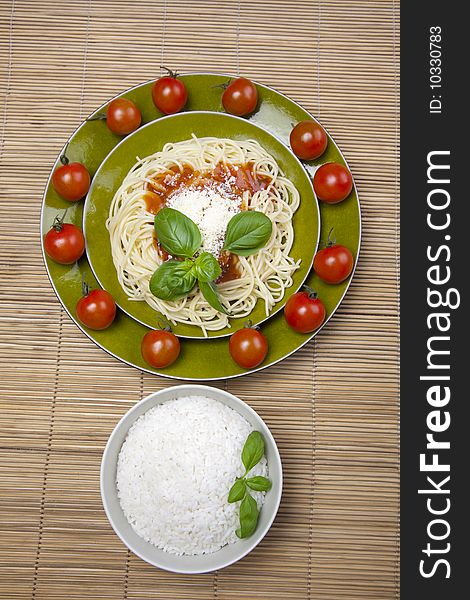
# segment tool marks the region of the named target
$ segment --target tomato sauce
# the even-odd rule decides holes
[[[156,214],[165,206],[166,202],[166,198],[163,198],[162,196],[148,189],[144,193],[144,199],[148,212],[153,213],[151,214]]]
[[[225,251],[219,255],[218,261],[221,267],[222,271],[221,276],[217,279],[216,283],[222,283],[234,280],[240,278],[239,264],[239,260],[238,256],[229,252]]]
[[[181,170],[176,166],[168,168],[166,172],[159,174],[146,184],[144,198],[148,212],[156,215],[166,204],[169,197],[179,189],[183,187],[195,189],[214,189],[221,195],[241,198],[246,191],[253,193],[267,188],[272,180],[269,176],[254,174],[254,163],[239,165],[226,164],[219,162],[213,170],[202,173],[185,164]],[[240,277],[238,266],[239,260],[237,256],[227,252],[222,252],[218,259],[222,269],[222,274],[216,282],[221,283],[234,280]],[[154,245],[160,257],[165,261],[171,257],[161,246],[156,238],[154,238]],[[242,204],[241,209],[246,211],[249,207]]]
[[[156,249],[157,253],[162,260],[166,261],[173,257],[162,247],[160,243],[157,239],[155,233],[154,234],[153,241],[153,245]]]
[[[200,178],[200,173],[194,170],[190,167],[186,165],[181,172],[177,166],[169,168],[165,173],[158,174],[151,183],[147,183],[146,190],[144,197],[148,211],[153,214],[158,213],[160,209],[164,207],[168,199],[175,191],[181,187],[189,187],[194,185]]]
[[[176,166],[171,167],[164,173],[157,175],[151,182],[147,183],[146,190],[144,197],[148,211],[155,215],[160,209],[164,207],[169,197],[177,190],[182,187],[191,187],[195,189],[214,188],[221,192],[235,196],[242,196],[245,191],[253,193],[267,188],[271,180],[270,176],[255,174],[253,162],[242,165],[235,165],[218,163],[214,170],[202,173],[185,164],[181,170]]]
[[[268,176],[262,175],[254,175],[254,163],[248,163],[244,165],[235,165],[219,163],[211,174],[213,180],[222,183],[228,183],[231,187],[233,193],[240,195],[245,191],[249,191],[253,193],[267,188],[272,179]]]

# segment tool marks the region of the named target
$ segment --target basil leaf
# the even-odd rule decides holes
[[[202,252],[196,259],[194,263],[193,272],[199,281],[206,282],[214,281],[221,275],[222,271],[220,266],[215,256],[208,252]]]
[[[239,519],[240,521],[240,528],[236,530],[236,535],[240,538],[245,538],[250,536],[256,529],[259,513],[256,501],[250,494],[246,494],[240,505]]]
[[[158,212],[154,220],[154,225],[157,238],[163,249],[174,256],[191,258],[201,245],[202,241],[201,234],[196,224],[184,214],[172,208],[166,207]]]
[[[271,481],[265,477],[261,476],[254,476],[254,477],[246,479],[246,485],[252,489],[256,491],[267,491],[271,489],[272,485]]]
[[[228,498],[228,502],[231,503],[236,502],[242,500],[245,494],[246,488],[246,484],[244,479],[238,479],[233,485],[229,492]]]
[[[161,264],[156,270],[152,276],[149,286],[151,293],[155,296],[163,300],[173,300],[183,296],[191,291],[196,283],[196,279],[194,275],[191,271],[193,264],[191,260],[180,261],[172,259]]]
[[[264,439],[260,432],[256,431],[252,431],[248,436],[242,451],[242,460],[247,473],[260,461],[264,454]]]
[[[199,287],[204,297],[211,306],[220,312],[227,314],[229,314],[225,308],[221,303],[218,296],[215,284],[212,282],[199,281]]]
[[[242,211],[231,218],[228,224],[225,238],[224,249],[242,256],[248,256],[257,252],[267,244],[272,232],[272,222],[265,214],[258,211]]]

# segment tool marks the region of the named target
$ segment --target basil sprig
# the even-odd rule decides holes
[[[217,293],[216,286],[214,282],[206,282],[199,280],[199,287],[204,297],[210,305],[218,311],[228,315],[227,311],[220,301]]]
[[[242,451],[242,461],[247,473],[249,471],[260,461],[264,454],[264,440],[260,432],[254,430],[247,438]]]
[[[251,536],[254,532],[257,525],[259,513],[256,500],[249,494],[246,494],[241,503],[239,514],[240,526],[235,532],[238,537],[242,539]]]
[[[228,503],[232,503],[240,501],[244,498],[246,490],[246,482],[245,478],[241,478],[236,480],[229,492],[228,499]]]
[[[228,495],[228,502],[231,503],[241,501],[239,513],[240,526],[235,533],[240,538],[245,538],[251,536],[255,530],[258,522],[259,512],[256,501],[250,493],[249,489],[256,491],[270,491],[272,484],[268,478],[261,476],[247,477],[249,472],[263,457],[265,448],[264,439],[261,433],[257,431],[253,431],[248,436],[242,451],[242,461],[245,468],[245,473],[242,477],[237,479],[231,488]]]
[[[228,314],[218,295],[215,281],[220,277],[222,270],[216,258],[210,252],[202,252],[195,257],[202,244],[202,236],[196,224],[188,217],[179,211],[165,206],[155,215],[154,225],[157,239],[163,249],[175,258],[162,263],[153,274],[149,286],[151,293],[162,300],[175,300],[188,294],[197,283],[206,301],[219,312]],[[265,214],[255,211],[244,211],[232,217],[228,224],[223,249],[242,256],[248,256],[257,252],[266,244],[272,234],[272,223]]]
[[[162,300],[174,300],[187,294],[192,290],[197,282],[206,300],[217,310],[226,314],[226,309],[219,300],[213,280],[217,279],[221,273],[221,268],[215,257],[207,252],[203,252],[197,258],[181,260],[171,259],[162,263],[152,275],[149,286],[151,293]]]
[[[196,282],[196,278],[193,272],[193,262],[187,259],[183,261],[172,259],[161,264],[152,276],[149,285],[151,293],[155,296],[163,300],[174,300],[187,294],[193,289]]]
[[[220,277],[222,270],[216,258],[210,252],[203,252],[195,259],[193,271],[199,282],[212,282]]]
[[[165,207],[158,212],[154,220],[154,226],[157,238],[163,249],[173,256],[192,258],[201,245],[202,241],[202,236],[196,224],[188,217],[179,211],[169,207]]]
[[[263,213],[256,211],[242,211],[231,218],[228,224],[225,238],[224,249],[241,256],[248,256],[254,254],[266,245],[272,233],[272,223],[268,216]]]
[[[263,476],[254,476],[254,477],[246,479],[246,485],[250,488],[255,491],[269,491],[272,485],[270,480]]]

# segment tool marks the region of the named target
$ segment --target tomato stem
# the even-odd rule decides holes
[[[328,235],[327,243],[326,247],[330,247],[335,244],[336,244],[336,236],[334,236],[332,237],[331,235],[334,229],[334,227],[332,227],[329,232]]]
[[[68,209],[68,207],[64,212],[62,216],[59,215],[59,214],[55,216],[52,226],[56,232],[60,232],[62,229],[63,225]]]
[[[157,320],[158,329],[160,330],[172,332],[172,329],[171,324],[162,317],[161,318]]]
[[[92,116],[86,119],[87,121],[106,120],[107,116],[106,113],[99,113],[97,114]]]
[[[259,330],[259,326],[258,325],[254,325],[251,319],[249,319],[249,320],[245,322],[244,327],[245,328]]]
[[[309,298],[311,298],[316,299],[318,295],[316,291],[311,288],[310,286],[306,285],[302,286],[302,288],[307,293]]]
[[[171,77],[176,79],[179,75],[179,73],[170,69],[165,66],[161,65],[160,68],[165,70],[168,74]]]
[[[66,155],[67,150],[68,146],[68,143],[67,143],[64,148],[63,152],[60,157],[60,161],[62,164],[63,165],[67,165],[69,162],[69,160]]]
[[[217,84],[212,86],[213,89],[220,88],[224,90],[224,91],[228,88],[232,81],[232,79],[227,80],[229,81],[223,83]]]
[[[82,296],[86,297],[87,296],[88,296],[90,292],[90,288],[88,284],[85,279],[85,275],[83,273],[82,278]]]

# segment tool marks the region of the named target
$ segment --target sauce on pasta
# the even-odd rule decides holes
[[[235,140],[212,137],[198,138],[192,136],[187,140],[166,144],[161,151],[138,160],[128,173],[113,198],[106,224],[109,231],[113,260],[119,282],[130,301],[145,301],[150,307],[164,315],[172,324],[183,323],[200,327],[204,334],[230,326],[230,318],[241,318],[249,316],[257,302],[263,303],[266,317],[293,282],[293,275],[300,265],[300,261],[290,256],[294,238],[293,217],[300,203],[300,195],[292,181],[285,177],[275,159],[255,140]],[[171,300],[162,300],[151,293],[149,283],[155,271],[163,261],[170,258],[155,240],[152,214],[156,214],[165,206],[172,207],[193,219],[200,229],[204,250],[218,256],[222,271],[218,293],[222,303],[230,311],[230,316],[211,307],[197,285],[187,296]],[[223,227],[238,211],[247,209],[262,212],[272,220],[273,232],[268,244],[259,252],[248,257],[232,255],[223,251]]]
[[[222,269],[222,275],[217,279],[216,283],[222,283],[235,280],[240,278],[239,262],[239,258],[235,254],[225,251],[219,256],[218,261]]]
[[[166,172],[159,174],[147,183],[144,198],[147,210],[152,214],[157,214],[166,204],[171,195],[184,187],[196,189],[206,189],[216,187],[227,195],[235,197],[243,197],[245,191],[253,193],[267,188],[272,179],[268,176],[255,173],[253,162],[242,165],[232,165],[219,162],[214,169],[202,173],[194,169],[189,165],[184,165],[181,169],[177,166],[170,167]],[[237,256],[229,252],[222,252],[217,259],[222,269],[222,273],[216,283],[222,283],[235,280],[241,276],[238,266],[239,260]],[[160,258],[165,261],[173,257],[160,245],[154,233],[154,245]],[[241,203],[241,210],[246,210],[248,207]]]
[[[215,185],[222,186],[226,194],[241,197],[246,190],[253,193],[267,188],[272,179],[268,175],[255,174],[253,162],[242,165],[232,165],[219,162],[213,170],[201,173],[189,165],[183,165],[182,170],[175,166],[170,167],[167,171],[156,176],[147,185],[144,197],[147,209],[150,213],[155,214],[166,205],[168,198],[182,187],[191,187],[197,189],[211,188]]]

